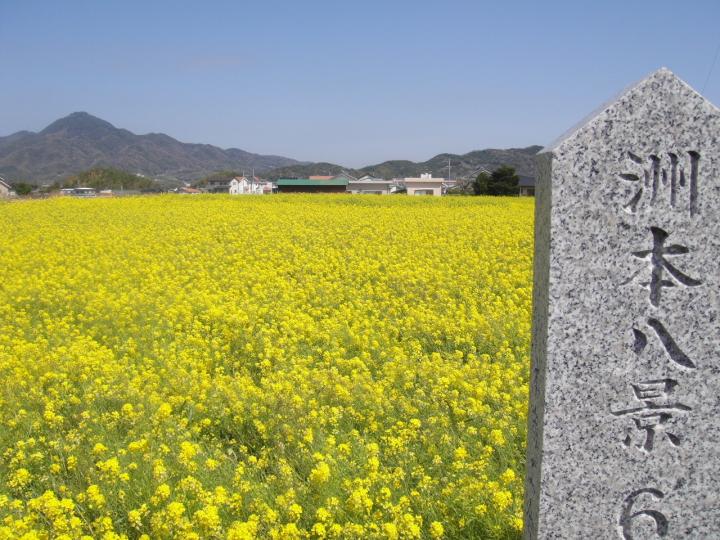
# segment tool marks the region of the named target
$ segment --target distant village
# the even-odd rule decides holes
[[[429,173],[414,177],[385,179],[367,175],[357,178],[345,173],[336,175],[281,178],[274,181],[264,180],[253,175],[247,176],[242,175],[226,179],[212,179],[201,185],[188,185],[179,187],[166,192],[184,195],[191,195],[207,193],[238,195],[267,195],[279,193],[341,193],[375,195],[404,194],[414,196],[441,196],[451,194],[461,194],[469,181],[460,179],[450,179],[434,177]],[[62,196],[83,197],[107,197],[145,194],[138,190],[102,190],[82,186],[61,188],[53,194]],[[535,178],[520,176],[517,185],[517,196],[534,196],[535,188]],[[0,198],[16,197],[9,183],[0,178]]]

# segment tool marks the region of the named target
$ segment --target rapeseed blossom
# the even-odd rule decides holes
[[[4,265],[0,295],[0,534],[0,538],[223,538],[243,540],[273,538],[497,538],[518,538],[521,532],[531,296],[532,201],[514,198],[432,198],[340,196],[206,197],[159,197],[83,200],[69,199],[0,203],[0,259]]]

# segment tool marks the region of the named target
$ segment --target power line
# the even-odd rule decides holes
[[[706,79],[701,91],[701,94],[704,94],[705,90],[715,66],[718,56],[720,53],[720,42],[719,42],[709,71],[707,75]]]

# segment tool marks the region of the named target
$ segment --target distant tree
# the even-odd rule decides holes
[[[472,184],[473,192],[476,195],[484,195],[488,194],[488,187],[491,179],[491,175],[487,172],[483,171],[476,177]]]
[[[491,174],[483,172],[478,175],[473,183],[473,190],[476,195],[509,195],[516,194],[519,178],[512,166],[502,166],[494,170]]]
[[[17,195],[22,196],[27,195],[31,193],[35,186],[25,182],[15,182],[12,186]]]
[[[517,193],[519,178],[514,168],[510,166],[502,166],[493,171],[488,187],[488,194],[493,195],[511,195]]]
[[[244,174],[238,171],[228,170],[224,170],[222,171],[218,171],[206,176],[193,184],[194,185],[200,187],[204,186],[211,182],[220,182],[229,181],[236,177],[242,176]]]

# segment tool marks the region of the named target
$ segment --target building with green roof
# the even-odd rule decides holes
[[[276,181],[279,193],[345,193],[350,179],[343,175],[339,175],[328,179],[294,178],[281,178]]]

